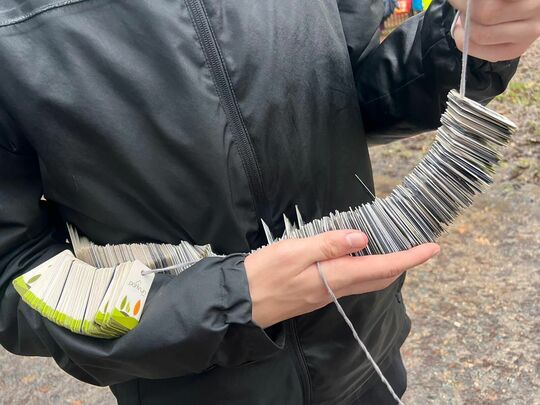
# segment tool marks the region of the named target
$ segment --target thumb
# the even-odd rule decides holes
[[[318,261],[321,261],[338,258],[362,250],[367,246],[368,240],[367,236],[363,232],[355,230],[340,230],[336,231],[328,231],[312,237],[296,240],[299,253],[299,257],[304,262],[303,265],[308,266]]]

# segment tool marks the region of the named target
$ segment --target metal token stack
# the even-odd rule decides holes
[[[449,94],[447,108],[441,119],[442,126],[438,130],[437,136],[428,153],[392,192],[387,198],[375,198],[373,202],[359,206],[346,212],[337,212],[311,222],[304,225],[300,216],[298,216],[298,227],[293,225],[286,219],[286,230],[284,238],[298,238],[312,236],[326,231],[340,229],[359,229],[369,236],[369,246],[359,254],[382,254],[405,250],[423,243],[434,242],[463,209],[471,205],[475,195],[483,191],[492,181],[495,166],[499,162],[501,146],[507,144],[513,132],[517,129],[516,125],[506,118],[471,100],[462,97],[453,89]],[[269,242],[275,241],[266,226],[265,226]]]
[[[355,255],[383,254],[405,250],[425,242],[434,242],[463,209],[471,205],[475,196],[491,183],[495,165],[500,161],[499,150],[508,142],[516,127],[511,121],[479,104],[450,91],[447,108],[442,117],[437,136],[428,153],[392,192],[388,197],[378,198],[345,212],[336,212],[304,224],[298,208],[296,224],[285,217],[285,234],[280,238],[274,238],[267,225],[263,224],[269,244],[284,239],[309,237],[326,231],[342,229],[356,229],[365,232],[369,239],[368,247]],[[189,266],[207,257],[216,256],[209,245],[197,246],[184,241],[176,245],[166,244],[127,244],[99,246],[80,235],[73,226],[67,225],[76,259],[67,251],[14,280],[14,286],[28,304],[54,322],[78,333],[99,337],[116,337],[126,333],[138,324],[145,301],[129,290],[129,277],[141,280],[130,283],[146,282],[149,290],[153,273],[164,272],[179,274]]]
[[[474,101],[461,96],[453,89],[448,96],[447,108],[441,119],[442,126],[438,129],[436,138],[427,154],[391,193],[386,198],[375,198],[372,202],[364,204],[345,212],[336,212],[305,224],[298,209],[296,221],[292,222],[284,215],[285,233],[281,238],[274,237],[266,224],[262,223],[269,244],[284,239],[309,237],[326,231],[342,229],[356,229],[365,232],[369,238],[368,247],[357,255],[382,254],[405,250],[423,243],[434,242],[453,221],[462,210],[472,204],[474,196],[483,191],[491,182],[495,167],[500,159],[500,148],[506,145],[517,128],[515,124],[503,116]],[[74,227],[68,226],[75,253],[80,258],[95,266],[110,266],[129,260],[138,259],[153,269],[163,269],[177,273],[204,257],[216,256],[209,245],[196,246],[184,241],[177,245],[163,244],[129,244],[100,246],[79,235]]]

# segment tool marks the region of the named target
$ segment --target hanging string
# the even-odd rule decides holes
[[[339,302],[333,291],[329,285],[324,272],[322,270],[321,266],[319,262],[316,263],[319,274],[326,288],[338,310],[341,315],[350,329],[355,339],[363,351],[382,381],[386,386],[388,390],[393,397],[399,405],[405,405],[397,395],[388,381],[373,358],[365,345],[358,335],[352,323],[346,314]]]
[[[460,87],[460,93],[461,97],[465,97],[466,85],[466,76],[468,59],[470,36],[470,30],[471,32],[470,22],[472,6],[472,0],[467,0],[465,20],[464,29],[464,41],[463,45],[462,66],[461,78]]]
[[[362,350],[380,378],[387,388],[389,392],[395,400],[398,405],[405,405],[395,392],[393,388],[386,378],[373,358],[365,345],[358,335],[350,319],[349,319],[330,286],[319,262],[316,262],[317,269],[322,280],[338,311],[348,326],[352,333],[354,338]],[[466,85],[466,78],[468,58],[470,37],[470,26],[471,6],[472,0],[467,0],[464,30],[464,41],[462,61],[462,68],[460,86],[460,93],[461,97],[465,97]],[[455,18],[459,18],[458,14]]]

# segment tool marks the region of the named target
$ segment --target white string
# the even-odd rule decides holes
[[[320,277],[322,280],[338,311],[350,329],[355,339],[380,378],[387,388],[389,392],[399,405],[405,405],[403,401],[399,398],[373,358],[365,345],[358,335],[351,321],[346,314],[330,286],[319,262],[316,263]],[[470,36],[470,32],[471,0],[467,0],[466,12],[464,30],[464,41],[462,63],[462,67],[460,87],[460,95],[465,98],[467,65],[468,59]]]
[[[320,276],[326,288],[338,310],[341,315],[350,329],[354,337],[377,373],[381,379],[388,389],[390,393],[399,405],[405,405],[397,395],[388,381],[369,352],[367,348],[363,342],[358,335],[352,323],[341,306],[338,300],[333,291],[329,285],[325,275],[321,267],[319,261],[316,264]]]
[[[462,55],[462,67],[460,87],[460,93],[461,97],[465,97],[466,85],[466,79],[468,56],[469,51],[470,33],[471,28],[470,26],[470,22],[472,6],[472,0],[467,0],[466,13],[465,17],[464,32],[463,57]]]
[[[150,269],[143,270],[141,271],[141,275],[145,275],[153,273],[159,273],[172,270],[190,267],[192,265],[198,262],[199,260],[200,259],[192,261],[191,261],[162,268]]]

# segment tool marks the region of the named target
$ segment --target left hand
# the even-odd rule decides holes
[[[476,57],[487,61],[494,62],[513,59],[521,56],[540,35],[540,0],[472,0],[471,23],[471,35],[469,49],[469,54]],[[465,13],[468,0],[448,0],[456,9],[461,11],[461,17],[455,26],[454,38],[458,48],[463,51]]]

